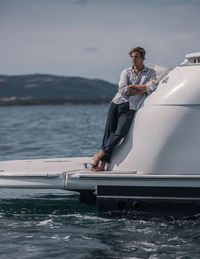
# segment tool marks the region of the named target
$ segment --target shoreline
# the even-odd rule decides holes
[[[12,100],[0,100],[0,106],[18,106],[25,105],[23,106],[34,105],[57,105],[76,104],[106,104],[110,102],[111,100],[110,98],[100,99],[70,99],[60,98],[58,99],[28,99],[22,100],[18,99]]]

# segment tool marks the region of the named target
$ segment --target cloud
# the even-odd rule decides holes
[[[85,47],[83,50],[86,52],[94,52],[99,51],[99,49],[95,47]]]
[[[88,4],[89,0],[76,0],[76,4],[83,6],[86,6]]]
[[[67,0],[20,0],[16,1],[10,0],[0,0],[0,29],[1,33],[0,42],[0,74],[38,73],[48,73],[70,75],[76,75],[93,78],[97,77],[114,82],[118,80],[121,69],[130,66],[130,60],[128,56],[128,52],[132,47],[140,45],[144,47],[147,51],[146,62],[169,67],[173,67],[183,61],[185,54],[187,53],[199,51],[199,43],[200,39],[199,28],[199,14],[200,0],[152,0],[146,1],[128,0],[124,1],[118,0]]]
[[[198,33],[193,31],[188,31],[190,32],[182,32],[178,33],[174,36],[173,41],[179,43],[183,42],[186,43],[186,42],[189,43],[192,41],[196,41],[200,39],[198,39],[199,35]]]

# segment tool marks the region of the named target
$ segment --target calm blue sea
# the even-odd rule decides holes
[[[168,221],[161,218],[154,218],[150,220],[106,219],[97,217],[95,207],[84,205],[79,203],[77,194],[63,191],[13,190],[0,189],[0,258],[82,258],[86,259],[101,258],[123,259],[138,258],[162,259],[166,258],[189,259],[200,258],[200,220],[174,220]],[[99,147],[103,133],[108,105],[65,105],[61,106],[22,106],[0,107],[0,161],[6,160],[56,157],[91,156]]]

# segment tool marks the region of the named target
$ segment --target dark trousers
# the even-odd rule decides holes
[[[130,103],[126,102],[121,104],[117,104],[111,103],[108,113],[106,125],[103,139],[101,149],[105,152],[105,156],[100,160],[107,163],[109,163],[111,158],[112,152],[114,148],[127,133],[129,129],[134,115],[136,111],[134,110],[130,110],[129,108],[129,104]]]

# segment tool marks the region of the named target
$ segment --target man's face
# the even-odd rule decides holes
[[[133,66],[142,66],[144,61],[143,57],[142,59],[141,57],[139,53],[140,52],[135,51],[137,52],[133,52],[131,55],[132,62]]]

